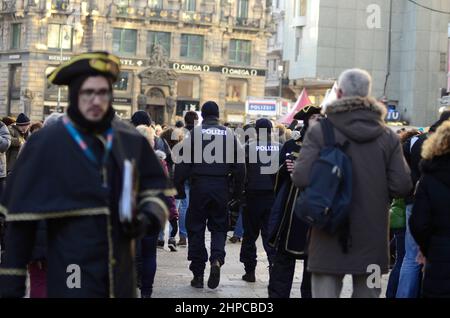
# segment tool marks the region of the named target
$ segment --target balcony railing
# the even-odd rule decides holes
[[[147,18],[154,20],[163,20],[174,21],[178,21],[179,17],[179,11],[175,10],[159,9],[150,9],[147,15]]]
[[[61,11],[65,11],[67,10],[69,5],[69,1],[67,0],[53,0],[51,5],[51,9],[54,10]]]
[[[235,23],[235,27],[244,28],[248,28],[259,29],[261,21],[258,19],[240,18],[236,18]]]
[[[131,12],[130,7],[126,6],[118,6],[117,9],[117,15],[124,16],[126,16]]]
[[[203,23],[208,24],[212,23],[212,13],[196,12],[182,12],[181,15],[182,21],[186,23]]]
[[[5,0],[7,1],[2,1],[0,5],[1,12],[10,13],[10,12],[14,12],[17,10],[23,9],[23,2],[22,4],[22,8],[20,8],[20,4],[15,1],[11,0]]]

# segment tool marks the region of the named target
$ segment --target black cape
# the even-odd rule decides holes
[[[285,167],[285,161],[290,154],[297,159],[301,147],[293,140],[289,140],[282,148],[280,154],[280,167],[276,177],[276,182],[275,187],[276,195],[275,202],[272,208],[269,224],[270,237],[269,241],[269,245],[290,255],[301,260],[305,258],[305,254],[307,235],[309,228],[305,223],[298,219],[295,213],[295,202],[301,191],[292,183],[290,176]]]
[[[70,135],[61,121],[52,126],[44,128],[29,138],[20,155],[14,170],[8,179],[5,191],[1,199],[1,212],[6,215],[7,225],[6,238],[7,246],[0,270],[0,296],[19,297],[24,295],[26,266],[30,259],[33,247],[37,222],[27,222],[44,220],[47,226],[48,252],[47,258],[48,264],[47,287],[49,297],[134,297],[136,293],[133,240],[126,235],[119,220],[118,207],[122,186],[122,175],[124,159],[134,160],[137,168],[138,188],[138,204],[145,204],[156,214],[167,214],[167,207],[163,201],[165,195],[173,195],[161,165],[146,139],[131,126],[115,119],[112,123],[114,134],[112,151],[107,162],[107,188],[103,187],[101,169],[88,159]],[[95,136],[82,134],[86,142],[91,148],[98,159],[102,158],[104,149],[101,142]],[[77,267],[81,270],[81,288],[68,288],[70,270],[76,271]]]

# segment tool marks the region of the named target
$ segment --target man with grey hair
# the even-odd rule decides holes
[[[338,90],[337,95],[338,99],[344,96],[353,96],[366,97],[370,96],[371,92],[372,84],[372,80],[370,75],[367,71],[360,69],[351,69],[343,72],[340,76],[338,80]]]
[[[60,120],[62,120],[62,118],[64,115],[63,113],[53,112],[55,113],[51,113],[48,117],[45,118],[43,125],[45,127],[51,126],[55,124]]]
[[[350,205],[348,222],[337,234],[333,235],[312,226],[308,255],[308,269],[312,274],[312,293],[314,298],[339,298],[341,291],[345,274],[353,275],[353,297],[371,298],[380,296],[381,288],[381,274],[388,273],[389,256],[388,247],[388,226],[389,204],[391,198],[407,196],[412,187],[410,172],[403,155],[399,139],[385,124],[386,107],[370,97],[372,79],[366,71],[358,69],[346,70],[338,79],[337,100],[328,106],[325,112],[328,121],[332,124],[336,141],[340,145],[346,144],[345,153],[352,159],[352,197]],[[296,186],[303,189],[310,184],[309,175],[314,162],[319,158],[320,152],[324,147],[324,137],[321,125],[314,125],[307,134],[293,172],[292,179]]]

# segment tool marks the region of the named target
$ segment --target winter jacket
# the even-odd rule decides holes
[[[409,222],[411,233],[419,246],[426,259],[425,271],[423,285],[423,296],[428,297],[450,297],[450,149],[447,149],[447,154],[441,154],[438,146],[432,146],[428,141],[423,145],[432,153],[432,157],[422,162],[422,175],[416,193],[412,214]],[[447,140],[450,138],[450,121],[446,126],[445,130],[438,129],[436,134],[441,133],[446,136]]]
[[[169,213],[169,218],[168,216],[169,221],[176,220],[178,220],[179,215],[176,207],[176,203],[175,196],[167,196],[166,198],[165,196],[167,207],[168,205]],[[156,150],[155,153],[160,161],[164,171],[167,177],[168,176],[169,178],[169,167],[167,162],[166,161],[166,157],[167,159],[165,152],[161,150]]]
[[[7,158],[6,154],[11,144],[11,136],[8,128],[2,121],[0,124],[0,178],[5,178],[7,174]]]
[[[24,143],[25,143],[26,135],[22,134],[15,125],[13,125],[9,127],[9,131],[11,136],[11,145],[6,155],[7,159],[7,169],[8,175],[12,170],[19,154],[21,148]]]
[[[408,195],[412,187],[409,168],[404,158],[399,138],[384,122],[386,108],[371,98],[364,98],[354,97],[337,100],[327,108],[326,113],[328,118],[333,125],[337,143],[343,144],[348,140],[348,146],[345,151],[351,158],[353,175],[352,184],[353,189],[349,215],[349,252],[344,253],[338,234],[332,235],[313,227],[311,231],[310,243],[308,250],[308,270],[313,273],[334,274],[367,274],[368,265],[378,264],[383,274],[388,272],[389,256],[388,241],[389,219],[389,208],[392,197],[402,197]],[[324,145],[324,141],[321,125],[317,124],[310,128],[305,138],[299,157],[296,162],[292,178],[297,187],[302,189],[309,185],[309,177],[312,165],[319,157],[319,153]]]

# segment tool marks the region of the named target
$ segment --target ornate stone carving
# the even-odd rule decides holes
[[[146,69],[138,75],[141,80],[141,92],[144,92],[146,87],[151,86],[168,86],[170,87],[174,85],[177,78],[177,74],[175,71],[167,69],[160,69],[151,67]]]
[[[168,68],[169,64],[168,57],[164,49],[160,44],[157,43],[152,46],[152,52],[150,58],[150,64],[152,67],[159,68]]]

